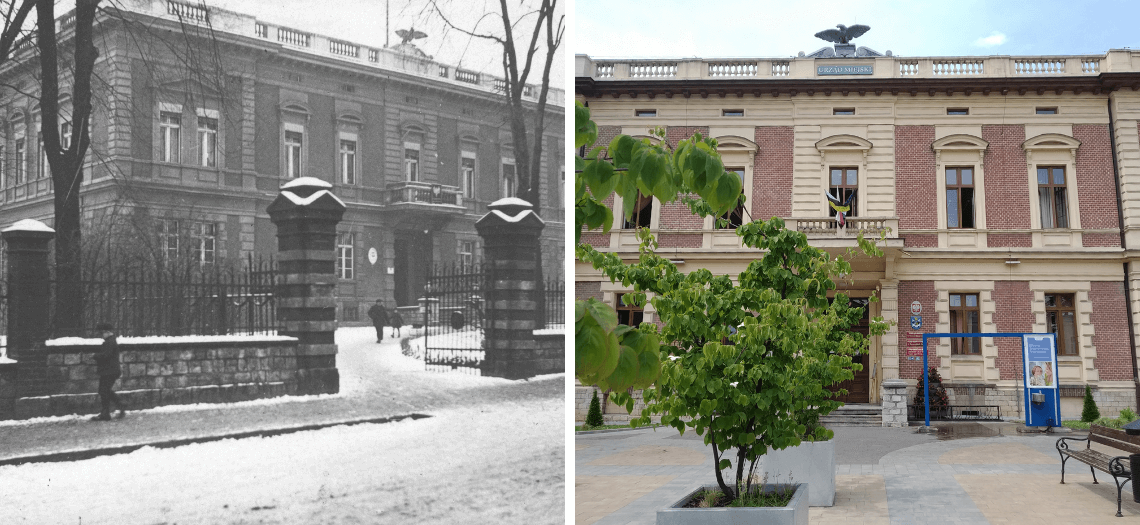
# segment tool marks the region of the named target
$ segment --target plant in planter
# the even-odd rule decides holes
[[[928,368],[928,380],[930,384],[930,409],[932,415],[944,414],[950,405],[948,395],[945,390],[941,385],[942,379],[936,367],[932,366]],[[925,389],[923,381],[919,378],[913,404],[919,407],[925,407]]]

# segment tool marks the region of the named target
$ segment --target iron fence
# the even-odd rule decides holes
[[[556,329],[565,329],[566,319],[565,292],[565,283],[560,272],[555,272],[553,277],[545,280],[544,285],[540,291],[543,296],[544,312],[544,322],[541,328]]]
[[[77,284],[82,299],[81,318],[78,329],[63,330],[53,326],[52,337],[81,334],[92,336],[96,325],[104,322],[113,324],[121,336],[151,336],[276,334],[278,328],[275,297],[278,280],[276,265],[273,260],[256,260],[251,257],[240,267],[185,265],[177,270],[167,267],[121,267],[106,271],[87,272]],[[54,280],[50,284],[52,317],[58,301],[75,300],[64,284]]]
[[[479,264],[436,268],[429,277],[425,289],[426,302],[422,311],[425,334],[425,365],[427,370],[444,372],[453,371],[478,375],[485,355],[483,346],[486,326],[484,293],[487,289],[488,269]]]
[[[982,420],[1001,421],[1000,406],[986,405],[950,405],[941,407],[930,406],[930,419],[942,421],[963,420]],[[908,420],[925,420],[925,406],[910,404],[908,408]]]

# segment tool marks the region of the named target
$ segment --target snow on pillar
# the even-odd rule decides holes
[[[335,274],[336,229],[346,209],[345,204],[329,191],[331,184],[315,178],[302,177],[283,185],[280,193],[267,210],[271,220],[277,227],[279,271],[281,278],[277,295],[277,313],[282,335],[297,337],[298,394],[335,393],[339,391],[339,374],[335,364],[337,349],[334,338],[337,326],[335,293],[337,281]]]
[[[485,352],[482,374],[514,379],[531,377],[543,373],[549,373],[552,365],[558,370],[564,369],[562,356],[538,348],[533,332],[536,328],[535,312],[541,299],[537,293],[537,263],[540,247],[539,236],[544,226],[542,219],[535,214],[529,202],[513,197],[498,200],[488,206],[489,212],[475,223],[475,228],[483,239],[484,257],[489,275],[486,295]]]
[[[50,334],[50,281],[49,246],[55,234],[54,230],[38,220],[26,219],[18,222],[0,232],[5,243],[8,255],[7,353],[9,358],[20,360],[42,346]]]

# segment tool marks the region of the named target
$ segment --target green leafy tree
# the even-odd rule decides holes
[[[1086,384],[1082,414],[1081,419],[1082,422],[1091,423],[1097,421],[1101,416],[1098,408],[1093,398],[1090,386]]]
[[[604,419],[601,410],[599,399],[597,394],[597,390],[594,390],[591,402],[590,403],[585,423],[587,427],[596,427],[604,425]]]
[[[702,215],[726,213],[742,201],[741,182],[736,175],[726,172],[716,151],[716,141],[696,134],[673,147],[663,141],[660,145],[621,134],[607,145],[597,145],[590,152],[576,156],[575,205],[576,241],[581,248],[580,238],[583,228],[608,232],[613,222],[613,210],[603,202],[614,193],[623,197],[627,214],[632,212],[638,194],[654,196],[663,203],[684,200],[694,212]],[[613,308],[595,299],[576,301],[575,327],[576,341],[576,376],[583,383],[615,391],[611,397],[632,411],[633,401],[625,391],[630,388],[642,389],[653,383],[660,371],[659,339],[654,330],[641,330],[619,324]],[[576,102],[575,113],[575,147],[581,153],[598,139],[597,125],[590,120],[589,109]],[[643,242],[654,243],[646,228],[638,232]],[[643,304],[645,294],[632,294]],[[664,139],[664,130],[656,130],[655,134]]]

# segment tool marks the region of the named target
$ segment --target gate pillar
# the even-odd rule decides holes
[[[486,268],[489,273],[485,302],[484,345],[485,357],[481,374],[514,379],[532,377],[553,369],[563,369],[562,355],[554,351],[539,349],[533,333],[536,328],[535,312],[538,306],[537,263],[540,250],[539,236],[544,226],[542,219],[535,214],[530,203],[518,198],[511,197],[498,200],[488,206],[489,212],[475,223],[475,228],[483,240]]]
[[[41,395],[48,390],[47,355],[39,351],[50,335],[50,277],[49,248],[55,234],[54,230],[38,220],[24,219],[1,231],[8,255],[7,296],[7,356],[16,361],[14,374],[10,370],[6,378],[0,378],[0,397],[12,402],[18,397]],[[3,403],[11,409],[10,403]]]
[[[297,337],[297,394],[335,393],[339,391],[339,375],[336,365],[337,348],[334,337],[337,326],[335,293],[337,281],[335,267],[337,226],[343,217],[346,207],[343,202],[329,191],[331,184],[316,178],[302,177],[284,184],[279,194],[267,210],[271,220],[277,226],[278,254],[280,279],[276,296],[278,320],[281,326],[280,334]]]

